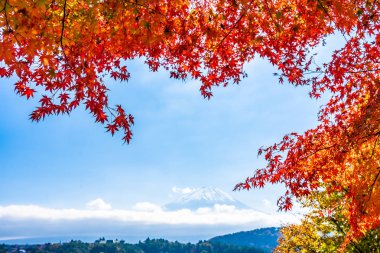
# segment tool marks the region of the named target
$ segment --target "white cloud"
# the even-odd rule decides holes
[[[91,219],[101,223],[108,220],[116,221],[126,223],[135,222],[148,224],[195,225],[222,225],[261,224],[271,226],[279,226],[284,223],[297,221],[298,219],[295,215],[288,213],[267,214],[258,211],[246,209],[245,210],[237,209],[233,206],[225,205],[216,205],[212,208],[200,208],[196,211],[192,211],[188,209],[183,209],[175,211],[164,211],[158,206],[154,204],[146,202],[136,204],[132,210],[124,209],[110,209],[108,205],[100,205],[102,208],[88,210],[76,209],[55,209],[43,207],[35,205],[18,205],[0,206],[0,219],[4,224],[8,221],[23,221],[24,225],[30,220],[38,220],[41,222],[52,220],[62,222],[69,220],[83,221]],[[106,204],[100,201],[95,202],[98,203]]]
[[[137,202],[133,207],[134,210],[141,211],[162,211],[162,208],[159,206],[155,204],[148,202]]]
[[[87,208],[91,209],[92,210],[108,210],[112,209],[111,205],[107,203],[102,199],[100,198],[98,198],[94,200],[89,202],[86,204]]]
[[[199,208],[195,210],[184,209],[173,211],[168,211],[153,203],[147,202],[139,202],[129,209],[116,209],[102,199],[98,198],[87,203],[85,209],[64,209],[50,208],[37,205],[14,205],[0,206],[0,238],[6,238],[27,237],[36,237],[76,235],[93,235],[97,236],[116,235],[129,235],[145,237],[152,236],[167,238],[178,239],[182,236],[206,239],[218,235],[263,227],[278,226],[291,223],[297,223],[300,219],[300,215],[295,215],[291,213],[267,213],[250,209],[239,209],[232,205],[224,205],[216,204],[211,207]],[[184,194],[195,190],[195,188],[185,188],[173,187],[172,192],[176,194]]]
[[[132,209],[104,209],[108,204],[96,200],[96,209],[56,209],[33,205],[16,205],[0,206],[0,238],[31,237],[61,236],[80,235],[87,236],[92,235],[96,237],[101,236],[129,235],[138,236],[143,239],[149,236],[153,237],[170,238],[174,240],[180,240],[185,237],[189,238],[206,239],[219,235],[263,227],[278,226],[291,223],[297,223],[301,216],[288,213],[282,213],[268,214],[258,211],[247,209],[238,209],[233,206],[225,205],[216,205],[206,208],[200,208],[194,211],[187,209],[183,209],[175,211],[165,211],[155,204],[147,202],[136,203]]]
[[[221,212],[232,213],[236,211],[236,207],[232,205],[224,205],[216,204],[215,203],[214,208],[216,212]]]

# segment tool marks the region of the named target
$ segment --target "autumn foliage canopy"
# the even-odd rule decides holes
[[[347,238],[358,238],[367,231],[380,226],[380,152],[379,146],[380,124],[380,58],[380,1],[373,0],[206,0],[0,0],[0,77],[16,76],[15,91],[26,98],[38,97],[40,104],[31,114],[31,120],[39,121],[48,115],[69,113],[82,103],[92,113],[96,121],[102,123],[111,134],[121,130],[125,142],[131,141],[134,118],[120,105],[108,104],[106,77],[126,81],[130,76],[126,62],[130,59],[143,58],[152,71],[166,70],[172,78],[197,80],[201,83],[200,92],[206,98],[210,98],[213,86],[237,83],[245,76],[243,65],[256,57],[266,58],[280,70],[279,81],[296,85],[306,85],[310,87],[310,96],[315,99],[326,93],[330,98],[319,114],[319,126],[300,134],[291,133],[272,146],[258,150],[267,159],[267,166],[257,171],[243,183],[237,185],[238,190],[262,187],[268,183],[285,183],[287,190],[278,205],[285,210],[292,208],[292,197],[301,198],[323,188],[327,193],[344,192],[343,197],[330,206],[333,213],[334,206],[344,206],[342,212],[351,224]],[[334,52],[331,58],[319,66],[313,59],[313,49],[324,43],[326,37],[333,34],[343,37],[345,42],[342,48]]]

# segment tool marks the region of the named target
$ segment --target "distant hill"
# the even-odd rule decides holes
[[[230,245],[243,246],[248,246],[263,249],[268,252],[272,252],[277,245],[277,241],[280,236],[280,228],[271,227],[269,228],[264,228],[256,229],[251,231],[239,232],[215,237],[210,239],[209,241],[222,243]]]

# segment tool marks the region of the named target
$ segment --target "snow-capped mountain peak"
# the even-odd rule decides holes
[[[232,205],[238,208],[246,208],[246,206],[233,198],[227,193],[218,188],[212,187],[201,187],[193,190],[187,193],[182,194],[182,195],[172,202],[165,205],[166,209],[172,210],[185,209],[183,208],[194,210],[203,207],[213,207],[217,204],[222,205]]]
[[[211,187],[204,187],[197,189],[189,193],[185,194],[178,199],[179,202],[186,202],[194,200],[204,200],[214,202],[222,202],[229,201],[233,202],[235,201],[230,195],[223,191],[217,188]]]

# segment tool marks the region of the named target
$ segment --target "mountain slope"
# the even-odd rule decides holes
[[[247,206],[231,197],[229,194],[217,188],[213,187],[204,187],[193,190],[195,191],[184,194],[172,202],[165,205],[165,209],[172,210],[186,209],[195,210],[199,208],[209,207],[210,208],[217,204],[222,205],[232,205],[240,209],[248,208]]]
[[[270,252],[278,245],[277,241],[280,236],[280,228],[271,227],[269,228],[264,228],[256,229],[251,231],[239,232],[215,237],[210,239],[209,241],[214,242],[218,242],[230,245],[245,246],[252,246],[258,248],[263,249]]]

